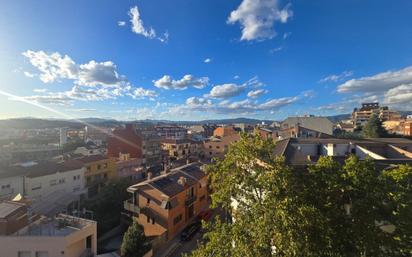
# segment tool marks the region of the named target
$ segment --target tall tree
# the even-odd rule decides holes
[[[142,226],[135,221],[129,226],[129,227],[124,235],[121,247],[121,257],[141,257],[145,254],[151,249],[151,245],[149,241],[144,234],[144,230]]]
[[[377,115],[373,114],[369,119],[367,123],[364,126],[362,130],[363,133],[365,137],[370,138],[378,138],[383,137],[387,135],[387,133],[385,129],[382,124],[382,122]]]
[[[212,191],[212,205],[220,207],[232,214],[233,222],[217,220],[206,226],[205,243],[191,254],[196,257],[205,256],[258,256],[280,256],[284,257],[307,256],[408,256],[412,248],[410,237],[412,221],[408,218],[412,213],[409,203],[412,195],[408,180],[412,174],[410,167],[403,167],[383,173],[376,169],[372,161],[362,161],[352,155],[342,166],[329,157],[320,158],[317,164],[303,169],[293,169],[285,165],[283,160],[273,157],[274,143],[256,137],[243,135],[241,140],[230,148],[224,160],[218,161],[208,168]],[[395,233],[386,229],[388,225],[396,226]]]

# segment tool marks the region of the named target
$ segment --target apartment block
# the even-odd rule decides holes
[[[1,248],[0,253],[0,257],[91,257],[97,255],[97,222],[62,214],[57,215],[52,218],[41,216],[34,217],[28,210],[27,206],[23,204],[15,202],[4,202],[0,204],[0,242]]]
[[[165,150],[168,154],[170,158],[180,159],[189,157],[190,156],[196,156],[200,153],[202,148],[201,146],[201,142],[196,141],[188,139],[164,139],[161,141],[162,145],[162,149]]]
[[[88,192],[88,197],[93,197],[99,192],[101,187],[105,185],[110,179],[116,178],[116,163],[114,158],[109,158],[102,155],[93,155],[84,157],[74,160],[81,162],[85,168],[85,172],[84,175]]]
[[[159,136],[163,139],[171,139],[178,140],[187,138],[188,131],[186,128],[174,125],[159,125],[154,128],[158,135]]]
[[[148,180],[129,187],[127,190],[132,197],[124,203],[124,209],[140,223],[144,228],[145,235],[151,237],[162,237],[171,240],[183,229],[192,222],[200,212],[208,208],[208,183],[206,174],[203,171],[200,163],[192,163],[171,170],[163,175],[153,178],[148,173]]]
[[[232,127],[217,127],[214,132],[214,136],[211,137],[203,141],[203,157],[208,158],[224,158],[224,156],[228,150],[230,144],[234,143],[240,140],[240,136],[238,132]]]
[[[364,126],[373,114],[379,117],[383,122],[386,121],[398,121],[402,118],[399,112],[392,110],[391,110],[386,106],[383,107],[379,106],[379,103],[362,103],[362,107],[358,109],[356,107],[352,113],[352,122],[354,127],[360,126]]]

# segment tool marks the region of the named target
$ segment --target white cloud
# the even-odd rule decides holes
[[[130,7],[129,13],[130,21],[132,25],[132,31],[137,34],[141,35],[148,38],[154,38],[156,37],[156,33],[154,29],[152,28],[146,29],[144,26],[143,22],[140,17],[140,13],[138,8],[139,7],[135,6],[131,8]]]
[[[389,90],[385,93],[384,98],[385,103],[390,104],[410,104],[412,100],[412,84],[405,84],[396,87]]]
[[[145,28],[143,21],[140,16],[140,12],[137,6],[133,6],[135,7],[131,7],[128,13],[129,17],[130,17],[130,21],[132,25],[132,32],[150,39],[156,38],[157,39],[163,43],[167,43],[169,38],[169,34],[167,30],[162,36],[157,36],[156,30],[151,27],[149,28]],[[121,25],[119,24],[119,26],[123,26]]]
[[[211,58],[206,58],[204,61],[204,63],[210,63],[212,61]]]
[[[210,99],[194,97],[191,97],[186,100],[186,104],[190,106],[201,106],[208,105],[208,106],[212,105],[212,101]]]
[[[227,84],[217,85],[213,87],[208,96],[210,97],[217,98],[227,98],[231,97],[236,96],[243,92],[245,88],[245,85],[239,85],[231,83]]]
[[[273,54],[282,50],[283,50],[283,47],[276,47],[278,48],[274,48],[270,50],[270,53]]]
[[[251,98],[257,98],[262,95],[268,93],[268,91],[263,89],[256,89],[258,90],[253,90],[248,92],[247,96]]]
[[[118,26],[125,26],[126,24],[126,22],[124,21],[118,21],[117,25],[118,23]]]
[[[79,109],[70,109],[71,111],[82,112],[96,112],[97,110],[98,109],[83,108]]]
[[[412,66],[408,67],[397,71],[389,71],[377,74],[372,76],[355,79],[350,80],[338,86],[338,92],[383,92],[401,85],[406,84],[412,84]]]
[[[275,37],[276,33],[274,29],[274,24],[278,21],[285,24],[293,15],[289,5],[282,9],[279,8],[279,0],[243,0],[236,10],[232,11],[227,21],[229,24],[240,23],[242,30],[241,40],[260,40],[269,39]]]
[[[153,90],[149,90],[140,87],[133,90],[130,95],[131,96],[136,99],[149,98],[154,98],[158,96],[157,92]]]
[[[319,83],[334,82],[338,82],[343,80],[347,78],[352,76],[353,75],[353,71],[345,71],[339,74],[333,74],[321,79],[319,82]]]
[[[296,96],[294,97],[286,97],[274,99],[269,100],[259,105],[259,109],[266,110],[270,110],[277,109],[284,106],[289,105],[298,101],[299,99],[300,98]]]
[[[237,79],[241,78],[240,77],[239,75],[236,75],[232,78]]]
[[[285,40],[291,36],[292,32],[288,32],[283,34],[283,39]]]
[[[37,75],[36,74],[25,71],[24,72],[23,74],[27,77],[32,78],[33,78]]]
[[[118,74],[116,65],[112,61],[101,62],[97,62],[93,60],[87,63],[78,65],[67,55],[62,56],[59,52],[48,54],[43,51],[33,51],[29,50],[21,54],[29,59],[30,63],[40,71],[39,78],[45,83],[51,83],[65,79],[74,80],[74,83],[78,85],[89,86],[93,87],[98,85],[110,87],[118,87],[128,83],[125,77]]]
[[[173,80],[170,75],[165,75],[161,78],[153,81],[155,87],[161,88],[169,90],[169,89],[184,90],[191,86],[195,88],[201,89],[208,85],[209,81],[209,77],[205,77],[197,78],[192,75],[188,74],[189,75],[184,75],[182,79],[178,80]]]
[[[33,89],[33,92],[38,93],[43,93],[47,92],[47,89],[45,88],[39,88],[37,89]]]

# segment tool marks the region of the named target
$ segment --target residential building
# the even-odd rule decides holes
[[[234,143],[240,140],[240,135],[236,132],[237,133],[228,132],[229,136],[224,133],[224,136],[215,137],[215,136],[203,141],[203,154],[202,152],[203,157],[210,159],[213,158],[217,158],[222,159],[228,150],[230,144]],[[221,134],[219,130],[217,134]],[[222,129],[216,128],[220,130]]]
[[[126,124],[125,128],[116,128],[112,133],[107,139],[107,153],[108,157],[112,157],[115,158],[119,157],[119,154],[129,154],[131,158],[139,158],[139,159],[143,158],[144,153],[143,146],[143,140],[141,136],[136,132],[136,127],[132,124]]]
[[[401,133],[405,136],[412,136],[412,121],[408,120],[407,120],[405,121],[404,121],[402,125],[403,125],[402,130],[403,133]]]
[[[216,137],[222,137],[229,136],[237,134],[239,134],[238,131],[235,130],[233,126],[223,126],[221,127],[217,127],[213,132],[213,136]]]
[[[163,150],[167,151],[168,154],[170,158],[177,159],[187,158],[190,156],[197,156],[201,151],[201,142],[193,141],[195,140],[185,139],[164,139],[161,141]]]
[[[362,103],[362,107],[358,109],[356,107],[352,113],[352,122],[354,127],[363,126],[365,125],[372,115],[375,115],[379,117],[383,122],[386,121],[396,121],[400,120],[401,116],[399,112],[392,110],[390,110],[387,106],[381,107],[380,108],[379,103]]]
[[[372,160],[381,165],[387,165],[403,163],[407,163],[412,164],[412,141],[401,138],[391,138],[367,140],[359,139],[355,140],[349,139],[327,138],[289,138],[277,142],[274,153],[277,156],[283,156],[287,164],[294,166],[304,166],[315,163],[321,156],[330,156],[336,160],[342,162],[351,154],[358,156],[362,160],[367,158]]]
[[[0,257],[89,257],[97,255],[97,225],[95,221],[88,220],[67,215],[60,214],[53,218],[49,218],[41,216],[35,218],[24,204],[13,202],[4,202],[0,204],[0,242],[1,248],[0,253]]]
[[[116,165],[115,158],[109,158],[102,155],[91,155],[93,156],[88,156],[76,159],[74,160],[80,161],[83,165],[85,167],[85,171],[84,175],[88,192],[88,197],[92,197],[96,195],[105,184],[111,179],[115,178],[117,174],[116,173]]]
[[[0,166],[0,201],[13,198],[15,196],[20,193],[20,194],[24,194],[24,177],[25,173],[23,171],[19,172],[10,169],[6,166],[2,166],[1,168]]]
[[[164,158],[162,149],[161,144],[161,138],[151,124],[139,123],[136,127],[138,135],[143,139],[143,157],[145,161],[147,169],[159,167],[161,166]]]
[[[32,144],[21,144],[17,145],[13,144],[8,145],[2,146],[0,148],[0,160],[4,159],[10,162],[22,162],[42,160],[47,160],[62,154],[62,150],[58,145]]]
[[[167,240],[171,240],[183,229],[194,220],[197,215],[203,210],[208,209],[208,182],[206,174],[203,171],[200,163],[192,163],[168,171],[166,174],[153,178],[148,175],[148,180],[129,187],[127,190],[131,194],[132,198],[124,202],[125,210],[137,220],[144,228],[145,235],[149,237],[161,237]]]
[[[325,134],[329,135],[333,135],[333,131],[334,125],[330,120],[325,117],[307,116],[303,116],[301,117],[289,117],[282,122],[281,123],[281,130],[284,130],[299,127],[300,129],[304,128],[311,131],[316,131]],[[295,134],[299,134],[297,133],[295,132]]]
[[[254,132],[255,130],[255,134],[259,135],[262,139],[269,140],[273,140],[277,139],[278,135],[278,131],[276,130],[271,129],[267,128],[259,127],[255,127]]]
[[[303,127],[298,124],[293,127],[285,128],[280,130],[276,132],[278,139],[293,138],[323,138],[332,137],[332,135],[321,132]]]
[[[188,131],[186,128],[175,125],[157,125],[159,126],[155,126],[154,128],[158,135],[159,136],[163,139],[178,139],[178,140],[187,138]]]
[[[4,177],[0,180],[0,184],[7,187],[10,191],[2,198],[10,199],[19,194],[33,202],[33,208],[38,213],[48,215],[52,215],[62,211],[70,210],[77,207],[79,202],[86,195],[85,184],[85,170],[82,163],[74,160],[70,160],[62,162],[44,161],[25,163],[6,167],[2,167],[3,175],[9,175]]]
[[[118,159],[117,157],[116,159],[117,177],[120,178],[127,178],[132,181],[139,181],[145,178],[146,174],[144,164],[144,160],[142,159],[134,158],[130,158],[130,154],[121,154]]]

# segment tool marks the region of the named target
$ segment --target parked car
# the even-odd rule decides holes
[[[212,212],[209,208],[208,210],[202,211],[198,214],[198,219],[200,220],[209,221],[212,216]]]
[[[199,231],[201,227],[201,223],[200,221],[196,221],[187,227],[183,230],[180,237],[181,239],[181,241],[190,241],[195,234]]]

